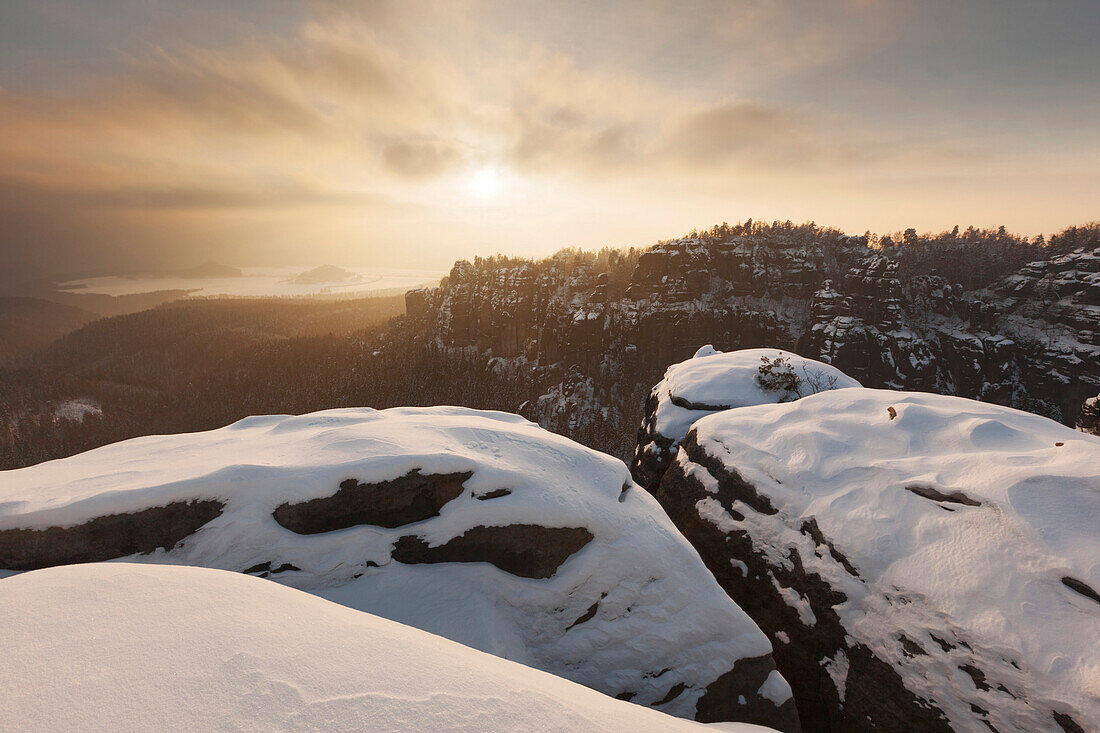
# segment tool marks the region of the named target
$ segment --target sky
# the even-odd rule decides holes
[[[1020,234],[1046,233],[1100,218],[1100,4],[1092,0],[710,0],[386,2],[222,0],[5,0],[0,6],[0,227],[1,278],[190,267],[208,259],[239,266],[266,264],[446,268],[457,259],[500,252],[540,257],[564,247],[645,245],[701,227],[753,218],[816,222],[854,233],[1002,226]]]

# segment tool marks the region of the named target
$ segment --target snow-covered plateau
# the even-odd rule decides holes
[[[432,730],[491,732],[534,731],[706,731],[706,726],[612,698],[564,679],[457,644],[423,631],[335,604],[306,593],[238,573],[202,568],[123,563],[94,563],[34,571],[0,581],[0,728],[6,731],[300,731],[304,730],[398,732]],[[724,723],[720,730],[742,733],[767,733],[764,727]]]
[[[614,696],[686,718],[758,722],[793,731],[799,727],[790,688],[775,669],[767,636],[725,593],[652,496],[632,482],[626,465],[511,414],[440,407],[333,410],[299,416],[256,416],[210,432],[139,438],[0,475],[0,569],[21,570],[112,559],[226,569],[259,575],[345,605],[427,630],[483,651],[553,673]],[[288,614],[288,623],[309,623]]]
[[[793,687],[804,722],[814,715],[838,729],[992,731],[1100,731],[1100,439],[1030,413],[959,398],[921,393],[855,388],[821,392],[792,402],[742,407],[708,415],[694,423],[656,495],[732,597],[777,641],[774,657]]]

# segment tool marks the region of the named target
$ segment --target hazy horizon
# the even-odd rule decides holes
[[[1088,2],[919,3],[866,0],[609,4],[468,1],[452,3],[243,2],[178,4],[124,0],[97,5],[13,0],[0,9],[0,210],[5,280],[87,271],[118,272],[189,267],[210,260],[238,266],[303,264],[446,269],[457,259],[497,253],[540,257],[566,247],[645,245],[724,221],[771,220],[813,221],[851,233],[1005,226],[1015,234],[1045,234],[1096,219],[1100,188],[1100,59],[1092,52],[1100,7]]]

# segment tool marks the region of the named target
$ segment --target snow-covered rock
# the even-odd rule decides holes
[[[5,731],[152,731],[255,730],[398,731],[435,730],[493,732],[536,730],[704,731],[706,727],[621,701],[544,672],[492,656],[414,628],[334,604],[308,594],[240,574],[203,568],[100,563],[39,570],[0,581],[0,690],[0,720]],[[731,724],[722,729],[750,733],[766,729]]]
[[[693,358],[670,366],[661,381],[653,387],[647,400],[632,467],[633,477],[641,485],[654,492],[684,437],[693,423],[703,416],[727,409],[763,404],[792,401],[820,391],[861,386],[858,382],[834,367],[784,350],[771,348],[747,349],[721,353],[708,344],[697,351]],[[762,378],[761,367],[768,368],[768,361],[775,365],[772,382]],[[788,374],[787,385],[778,384]]]
[[[776,640],[776,664],[793,686],[806,730],[1100,731],[1100,439],[1029,413],[953,397],[869,389],[844,389],[813,395],[789,404],[761,405],[715,414],[696,421],[656,495],[732,597]]]
[[[706,721],[737,720],[797,728],[793,701],[776,693],[769,639],[721,590],[698,556],[649,494],[632,483],[625,464],[509,414],[442,407],[332,410],[300,416],[255,416],[216,431],[135,439],[63,459],[0,474],[0,568],[23,570],[53,565],[114,559],[211,567],[261,575],[357,609],[372,612],[672,714]]]

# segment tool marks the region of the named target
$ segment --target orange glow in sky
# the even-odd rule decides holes
[[[499,252],[540,256],[566,246],[641,245],[723,221],[754,219],[810,220],[854,232],[1002,225],[1032,235],[1097,218],[1100,198],[1099,55],[1091,52],[1100,11],[1095,3],[937,2],[862,0],[673,3],[501,2],[262,2],[162,4],[117,0],[102,4],[13,0],[0,8],[0,253],[13,273],[192,265],[209,258],[236,265],[323,262],[350,265],[446,267],[457,258]]]

